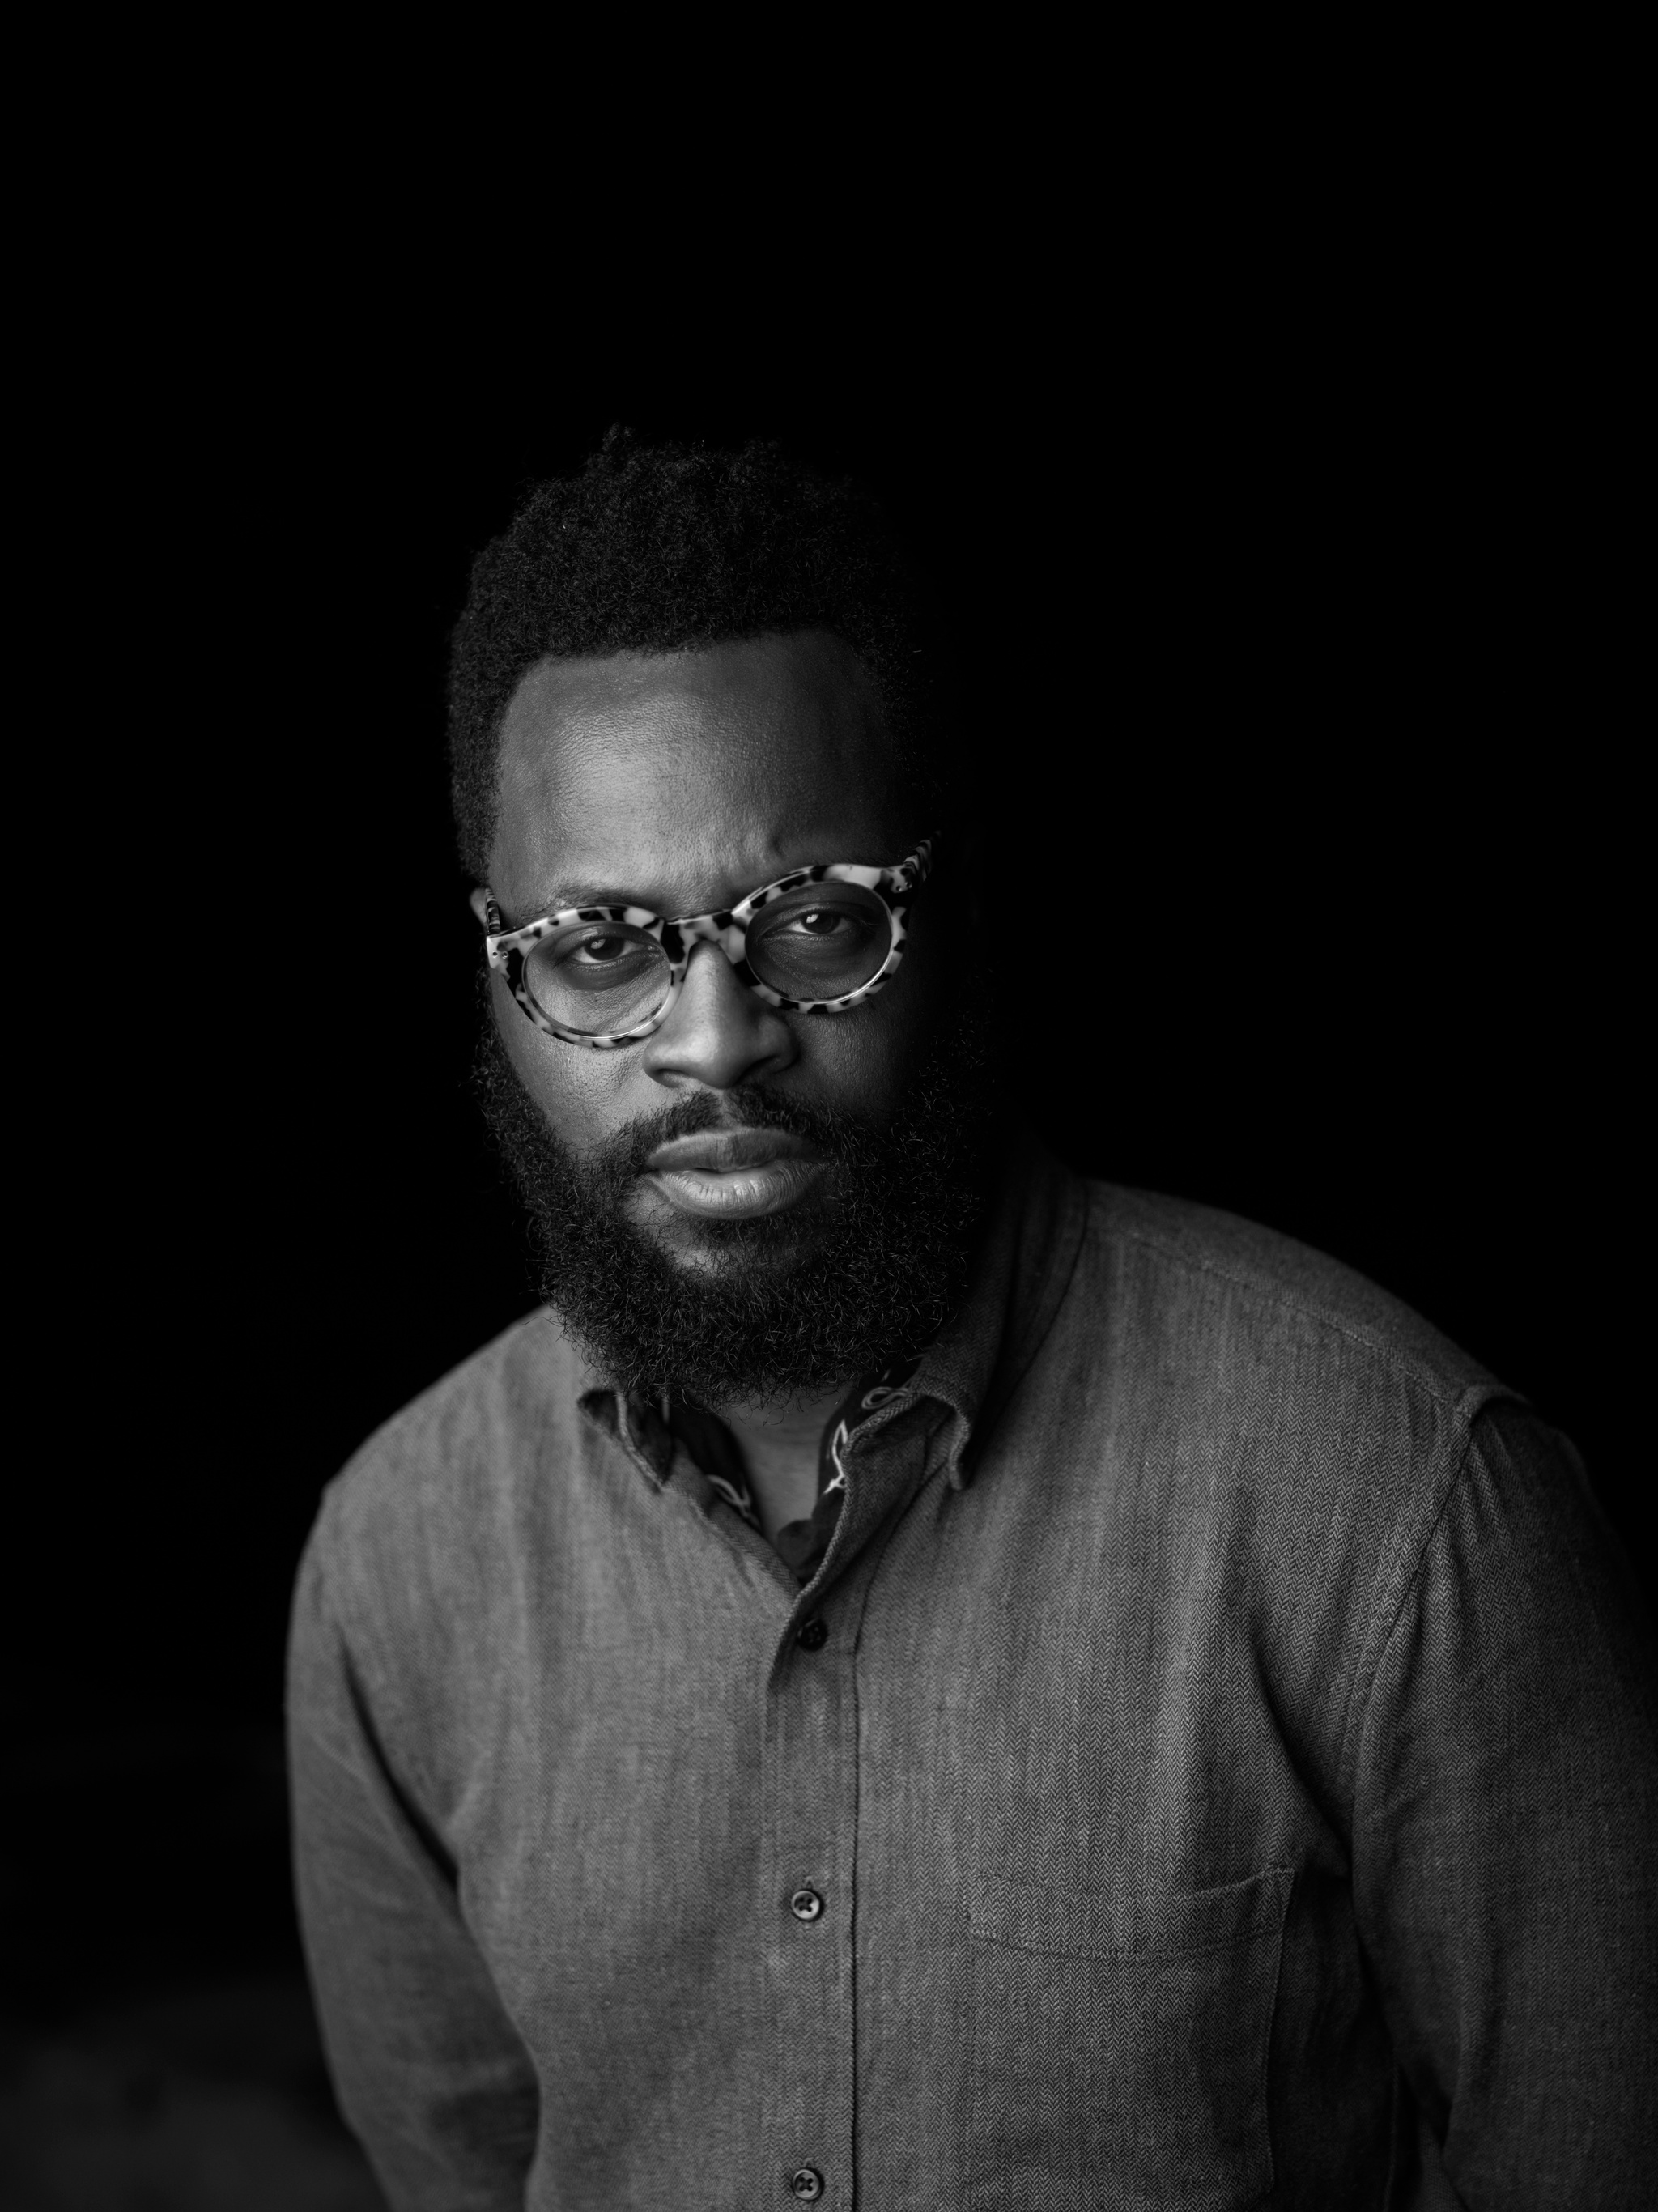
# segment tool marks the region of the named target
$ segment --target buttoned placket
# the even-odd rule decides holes
[[[855,1912],[859,1782],[856,1658],[859,1628],[888,1534],[935,1468],[937,1429],[907,1399],[851,1440],[846,1504],[819,1575],[804,1589],[776,1647],[766,1696],[763,1770],[766,1845],[762,1856],[762,1917],[773,2070],[765,2123],[774,2179],[760,2203],[796,2201],[850,2208],[855,2197]]]
[[[794,1596],[774,1644],[764,1702],[760,1918],[771,2069],[763,2099],[757,2205],[811,2203],[835,2212],[855,2204],[855,1888],[859,1790],[856,1653],[859,1628],[886,1542],[928,1480],[943,1468],[957,1485],[961,1446],[969,1429],[954,1407],[924,1393],[904,1392],[852,1437],[846,1500],[829,1550],[814,1579]],[[671,1492],[685,1475],[707,1492],[708,1486],[680,1446],[634,1434],[624,1400],[610,1398],[596,1416],[653,1489]],[[710,1492],[704,1508],[710,1535],[766,1566],[768,1578],[794,1582],[769,1545]]]

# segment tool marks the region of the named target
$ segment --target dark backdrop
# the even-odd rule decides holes
[[[1622,865],[1629,732],[1611,668],[1626,612],[1602,450],[1507,348],[1354,315],[1337,328],[1220,317],[1126,332],[1102,299],[1027,346],[961,307],[904,352],[864,324],[754,325],[708,369],[677,354],[673,331],[591,370],[558,331],[483,330],[463,366],[434,367],[422,322],[371,347],[251,312],[151,376],[82,386],[49,558],[63,563],[69,636],[50,682],[72,805],[112,823],[92,843],[45,836],[59,978],[45,1085],[55,1164],[26,1195],[48,1216],[26,1392],[46,1407],[11,1554],[8,1694],[25,1810],[9,1845],[34,1901],[24,1979],[43,2005],[123,1976],[179,1977],[292,1954],[275,1729],[288,1590],[320,1488],[367,1431],[531,1302],[523,1250],[467,1098],[477,941],[451,850],[441,750],[444,648],[474,549],[504,525],[526,483],[573,463],[612,420],[720,440],[772,432],[875,482],[933,559],[969,640],[969,719],[997,826],[987,869],[1017,901],[1031,1048],[1019,1066],[1031,1116],[1077,1165],[1252,1215],[1341,1256],[1414,1304],[1574,1435],[1643,1573],[1653,1565],[1633,1420],[1639,1337],[1625,1267],[1637,1167]]]

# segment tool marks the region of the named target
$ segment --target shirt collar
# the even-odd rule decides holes
[[[991,1206],[980,1252],[960,1307],[926,1351],[906,1397],[931,1396],[954,1408],[960,1417],[949,1458],[949,1480],[963,1488],[986,1438],[1029,1367],[1054,1320],[1075,1268],[1086,1221],[1086,1187],[1028,1133],[1020,1132],[1011,1145]]]

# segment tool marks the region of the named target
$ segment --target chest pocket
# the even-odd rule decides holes
[[[965,2166],[969,2212],[1141,2212],[1141,2208],[1181,2208],[1181,2212],[1233,2212],[1265,2197],[1273,2180],[1265,2095],[1269,2041],[1290,1872],[1273,1868],[1244,1882],[1150,1899],[981,1878],[971,1899],[972,2043]]]

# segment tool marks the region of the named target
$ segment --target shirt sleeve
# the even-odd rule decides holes
[[[289,1650],[288,1715],[296,1888],[301,1929],[331,2075],[344,2115],[362,2142],[394,2212],[521,2212],[537,2136],[537,2091],[531,2062],[504,2009],[459,1907],[454,1870],[392,1770],[330,1597],[318,1538],[314,1534],[296,1588]]]
[[[1517,1404],[1486,1407],[1381,1651],[1360,1732],[1353,1828],[1355,1905],[1408,2093],[1401,2100],[1394,2203],[1464,2205],[1477,2212],[1583,2204],[1607,2212],[1652,2203],[1658,2039],[1658,1680],[1649,1613],[1590,1494],[1575,1452]]]

